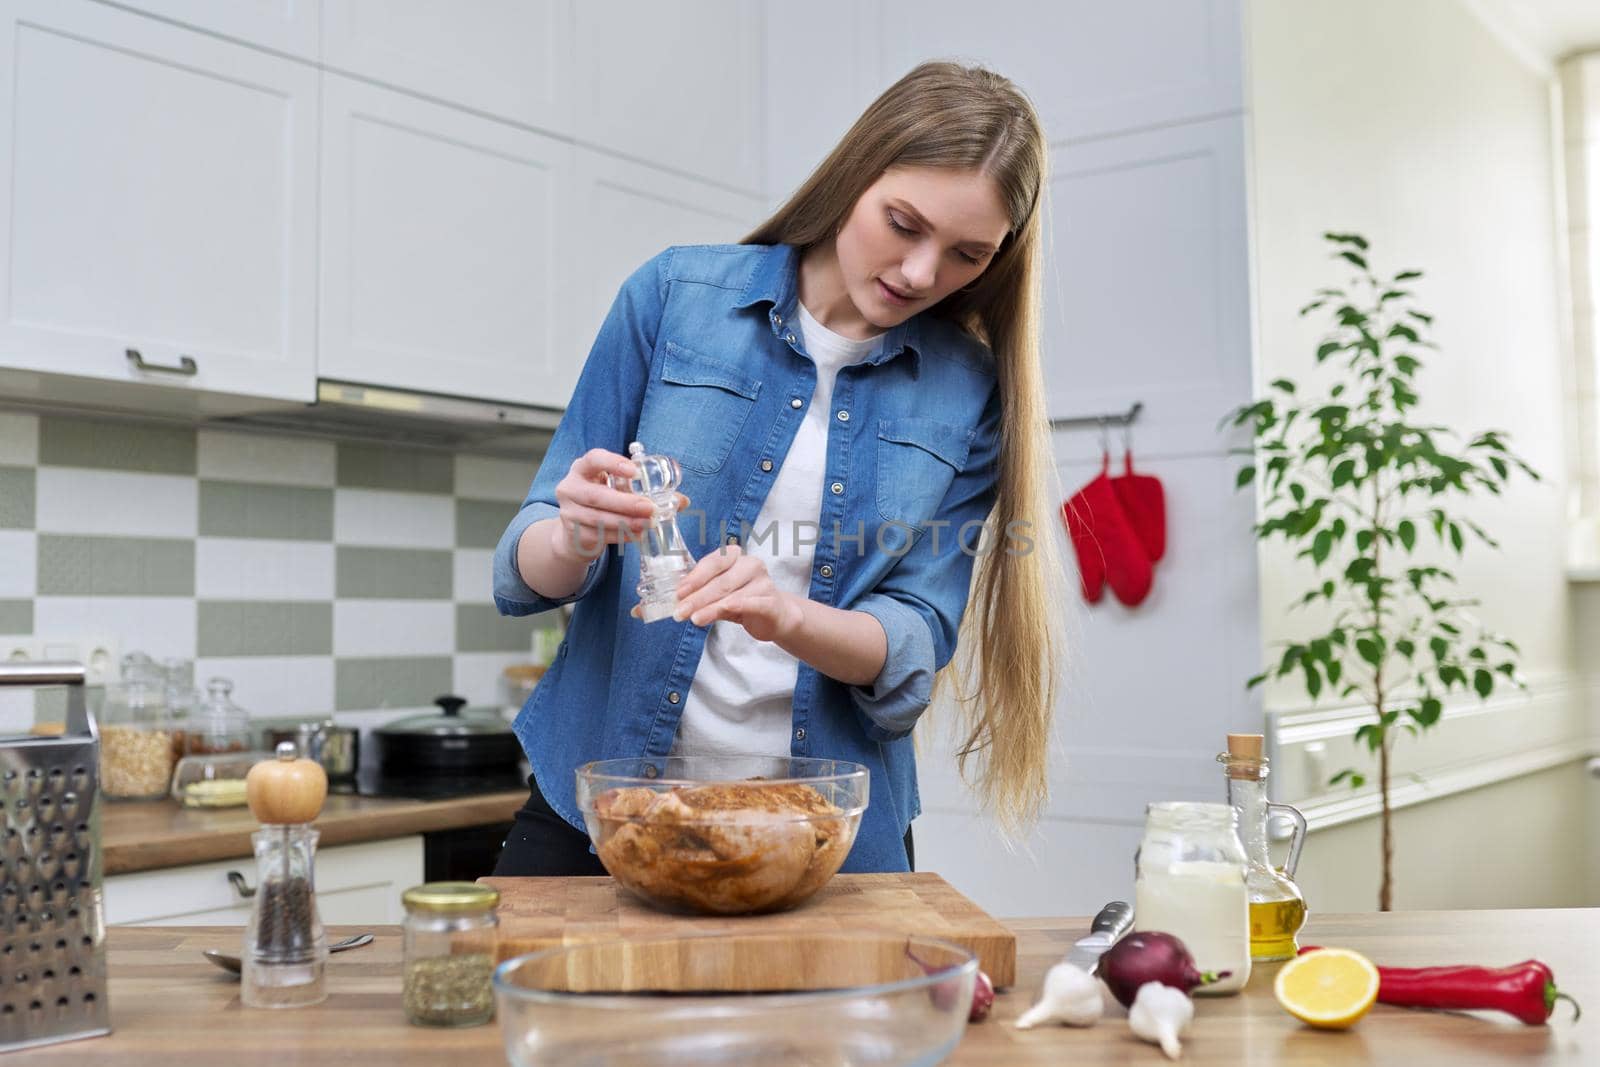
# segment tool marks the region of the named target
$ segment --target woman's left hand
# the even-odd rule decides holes
[[[739,545],[727,545],[704,556],[678,583],[675,620],[689,619],[696,626],[708,626],[721,619],[741,624],[757,641],[778,641],[798,630],[803,612],[796,596],[775,586],[762,559],[744,554]]]

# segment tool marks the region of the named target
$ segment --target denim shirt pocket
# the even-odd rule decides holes
[[[648,452],[673,456],[685,468],[710,475],[722,468],[759,395],[760,383],[737,368],[669,341],[665,345],[659,372],[647,385],[641,410],[637,438]]]
[[[885,520],[921,529],[934,515],[949,489],[955,475],[965,465],[976,429],[953,425],[924,417],[880,419],[878,432],[876,493],[879,512]]]

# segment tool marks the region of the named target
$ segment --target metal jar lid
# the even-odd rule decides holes
[[[489,911],[497,905],[500,898],[499,891],[492,887],[470,882],[433,882],[412,887],[402,892],[402,902],[408,911],[438,914],[465,914]]]

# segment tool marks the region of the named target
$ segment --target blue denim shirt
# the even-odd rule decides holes
[[[576,457],[596,446],[624,455],[631,440],[678,459],[691,508],[678,521],[695,559],[751,529],[813,395],[817,374],[796,327],[798,250],[791,246],[676,246],[651,259],[625,282],[605,321],[524,504],[499,542],[494,561],[495,600],[502,614],[526,615],[576,600],[569,633],[514,726],[548,803],[576,828],[583,824],[575,802],[574,768],[592,759],[666,757],[708,633],[687,621],[643,623],[630,615],[640,572],[637,544],[609,548],[591,565],[577,593],[560,601],[539,596],[521,580],[514,554],[527,526],[558,514],[554,488]],[[984,345],[945,321],[921,313],[887,332],[877,353],[837,374],[826,451],[825,487],[809,597],[823,604],[870,613],[887,635],[887,660],[871,686],[847,686],[801,663],[793,699],[791,754],[859,762],[870,769],[870,801],[845,871],[904,871],[903,832],[920,811],[911,730],[929,702],[934,675],[952,656],[975,562],[980,526],[993,506],[999,443],[999,402],[992,356]]]

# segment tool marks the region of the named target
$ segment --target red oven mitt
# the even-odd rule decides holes
[[[1119,502],[1108,473],[1109,459],[1099,473],[1062,505],[1062,514],[1079,566],[1081,586],[1085,599],[1092,604],[1100,601],[1107,583],[1122,604],[1134,607],[1147,596],[1152,584],[1152,564]]]
[[[1136,473],[1132,465],[1131,450],[1125,450],[1125,472],[1111,479],[1113,489],[1124,514],[1143,547],[1152,565],[1163,558],[1166,545],[1166,520],[1163,484],[1158,477]]]

